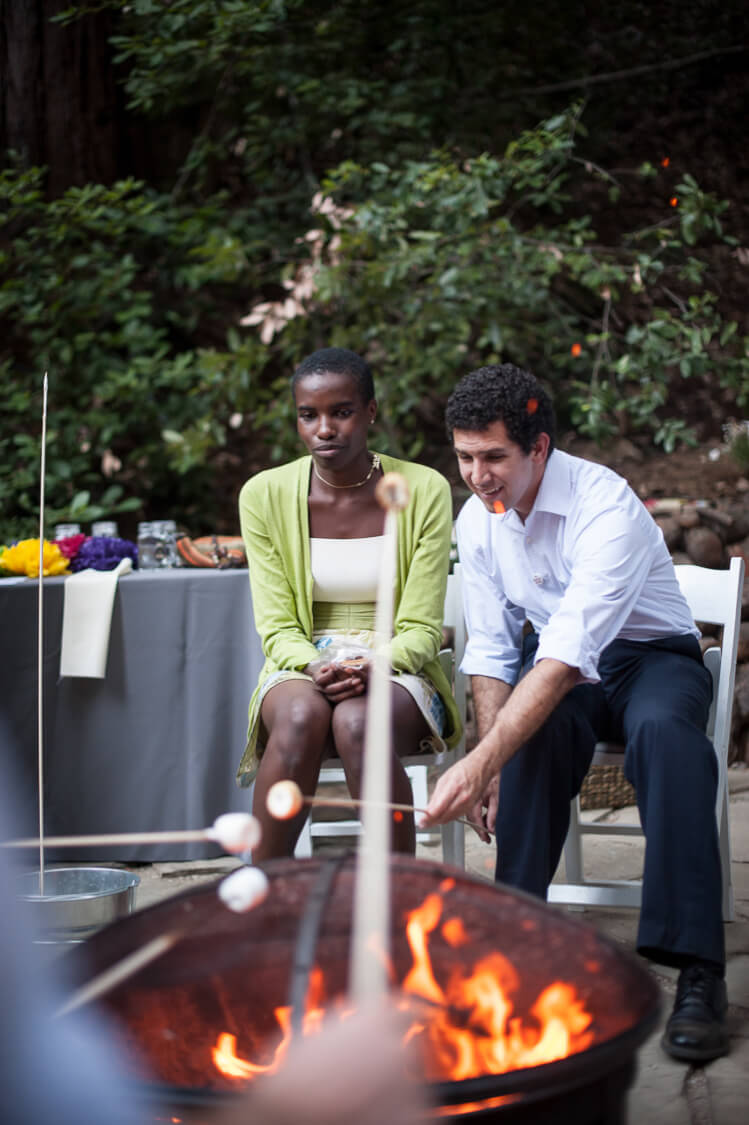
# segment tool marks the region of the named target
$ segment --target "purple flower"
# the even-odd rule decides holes
[[[137,565],[137,546],[133,542],[115,537],[100,536],[86,539],[71,562],[71,569],[76,572],[89,568],[102,571],[115,569],[121,560],[127,556]]]

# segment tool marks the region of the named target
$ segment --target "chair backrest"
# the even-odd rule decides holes
[[[744,560],[738,557],[733,557],[728,571],[710,569],[688,564],[675,566],[677,579],[696,622],[722,626],[722,636],[720,650],[711,647],[705,655],[705,663],[713,677],[713,700],[708,727],[708,731],[721,765],[717,808],[721,809],[725,782],[725,772],[731,729],[731,722],[744,576]]]
[[[459,672],[464,653],[466,638],[465,622],[463,612],[461,566],[456,562],[453,572],[448,576],[443,618],[443,625],[453,630],[453,643],[452,647],[453,657],[454,691],[460,714],[465,718],[466,708],[466,687],[465,676]]]

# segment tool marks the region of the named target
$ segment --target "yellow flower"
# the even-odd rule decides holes
[[[6,548],[2,555],[2,565],[5,570],[15,574],[37,577],[39,572],[39,538],[22,540],[12,546]],[[50,576],[68,573],[68,560],[64,557],[57,544],[45,540],[43,550],[43,576]]]

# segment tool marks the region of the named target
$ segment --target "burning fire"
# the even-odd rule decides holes
[[[514,1013],[513,998],[521,982],[515,968],[500,952],[489,953],[470,967],[457,958],[445,984],[437,981],[429,952],[430,937],[437,933],[454,949],[464,948],[470,940],[460,917],[444,917],[444,895],[455,884],[447,879],[438,892],[430,893],[423,903],[406,916],[406,935],[413,963],[400,987],[399,1006],[414,1015],[405,1037],[421,1046],[425,1079],[456,1081],[549,1063],[586,1049],[593,1040],[592,1019],[572,985],[555,980],[540,993],[526,1017]],[[212,1053],[215,1066],[226,1077],[247,1080],[279,1068],[291,1040],[291,1010],[280,1006],[274,1013],[282,1036],[268,1064],[255,1063],[237,1056],[235,1036],[221,1033]],[[323,973],[318,967],[311,975],[302,1033],[313,1034],[321,1025],[326,1005]]]
[[[274,1014],[282,1033],[282,1038],[268,1064],[257,1064],[236,1055],[236,1036],[225,1032],[219,1034],[216,1044],[210,1053],[217,1069],[227,1077],[248,1080],[261,1074],[274,1072],[278,1068],[286,1054],[292,1038],[291,1019],[291,1008],[287,1006],[275,1008]],[[304,1035],[312,1034],[319,1029],[325,1013],[325,996],[322,970],[316,967],[311,972],[307,1000],[308,1007],[304,1017],[302,1030]]]

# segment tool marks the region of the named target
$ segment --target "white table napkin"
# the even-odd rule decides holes
[[[132,560],[124,557],[115,569],[108,571],[86,569],[67,578],[64,585],[64,601],[60,669],[60,676],[104,678],[106,669],[112,613],[118,577],[132,571]]]

